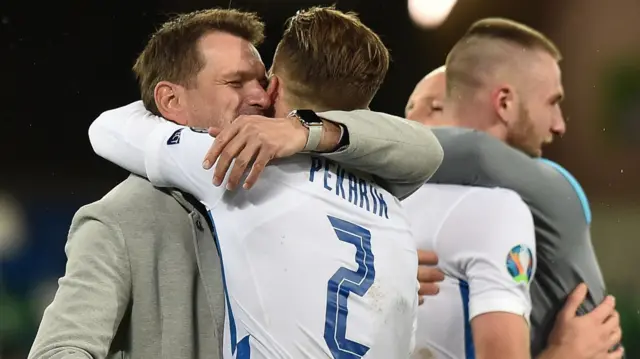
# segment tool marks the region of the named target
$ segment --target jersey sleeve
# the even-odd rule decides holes
[[[444,272],[461,280],[461,292],[468,293],[468,299],[463,295],[463,300],[468,300],[469,320],[483,313],[496,312],[506,312],[524,316],[528,322],[531,309],[530,285],[536,268],[536,255],[534,223],[529,208],[515,192],[504,189],[483,189],[479,188],[468,193],[451,211],[443,223],[436,239],[436,251],[444,262],[440,264]]]
[[[175,187],[191,194],[210,208],[214,207],[225,191],[226,178],[218,188],[212,184],[214,166],[209,170],[205,170],[202,166],[202,162],[206,153],[215,140],[206,133],[201,133],[186,127],[169,122],[163,122],[157,126],[146,141],[145,152],[145,165],[147,178],[157,187]]]
[[[157,187],[174,187],[192,194],[211,208],[224,191],[224,184],[220,187],[216,187],[212,184],[213,170],[204,170],[201,165],[205,154],[215,140],[206,133],[199,133],[189,128],[172,123],[154,115],[147,111],[140,100],[126,106],[104,112],[91,125],[89,131],[90,140],[95,152],[102,157],[131,172],[148,178]]]
[[[140,100],[128,105],[104,112],[92,123],[89,129],[89,139],[95,153],[109,161],[128,171],[145,177],[145,146],[146,140],[150,133],[165,120],[148,112]]]

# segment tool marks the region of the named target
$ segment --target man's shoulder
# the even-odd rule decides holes
[[[184,213],[188,212],[168,190],[154,187],[148,180],[131,174],[128,178],[119,184],[99,200],[84,206],[76,213],[74,220],[79,217],[93,217],[105,221],[115,221],[123,223],[127,223],[133,221],[138,222],[145,222],[156,221],[161,217],[169,216],[178,213]]]
[[[119,211],[130,209],[131,210],[139,210],[142,208],[153,208],[160,203],[167,202],[174,202],[175,200],[167,190],[154,187],[147,179],[135,175],[131,175],[120,183],[99,200],[92,204],[107,209],[116,209]]]

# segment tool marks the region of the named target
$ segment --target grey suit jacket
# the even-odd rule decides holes
[[[189,201],[179,192],[156,189],[145,179],[131,176],[100,200],[80,209],[74,217],[65,250],[68,258],[65,276],[61,278],[55,299],[45,312],[29,358],[104,358],[108,356],[122,358],[220,358],[224,319],[224,303],[219,257],[203,211],[198,211],[196,201]],[[349,130],[351,143],[347,149],[327,156],[350,167],[367,170],[387,179],[398,195],[407,194],[419,187],[437,168],[442,158],[442,149],[429,129],[387,115],[357,112],[351,116],[344,113],[326,113],[322,117],[344,124]]]
[[[104,358],[109,355],[114,358],[219,358],[224,320],[224,301],[220,272],[220,265],[213,239],[204,215],[179,192],[155,189],[146,179],[131,176],[100,200],[81,208],[74,216],[65,250],[68,258],[65,276],[59,280],[59,288],[52,303],[46,310],[29,358]]]

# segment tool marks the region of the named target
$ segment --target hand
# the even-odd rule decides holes
[[[444,281],[444,273],[435,267],[438,263],[438,257],[436,253],[432,251],[428,251],[418,250],[418,264],[419,264],[417,276],[419,283],[420,281],[419,298],[419,304],[423,304],[424,300],[423,296],[428,295],[436,295],[439,291],[439,287],[438,282]]]
[[[564,307],[557,317],[556,322],[549,339],[549,347],[565,353],[562,357],[569,357],[573,359],[617,359],[622,357],[623,350],[621,347],[610,353],[609,350],[620,342],[622,335],[619,320],[619,315],[615,309],[615,301],[613,297],[609,296],[591,312],[577,317],[576,312],[587,295],[588,290],[586,284],[580,284],[569,296]]]
[[[296,118],[278,118],[274,119],[256,115],[240,116],[224,129],[214,128],[209,129],[209,134],[217,139],[206,155],[203,164],[203,168],[208,169],[216,162],[213,181],[213,185],[220,186],[233,160],[235,161],[227,182],[227,189],[232,190],[238,185],[248,165],[252,162],[251,170],[245,181],[243,188],[248,189],[252,187],[268,163],[271,159],[287,157],[297,153],[303,150],[308,136],[308,130]]]

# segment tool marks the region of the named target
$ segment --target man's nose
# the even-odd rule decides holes
[[[271,100],[267,94],[265,90],[260,87],[253,92],[249,98],[249,105],[254,107],[258,107],[264,110],[268,109],[271,105]]]
[[[557,135],[562,136],[565,134],[566,130],[566,123],[563,117],[559,116],[554,122],[554,123],[551,129],[553,133]]]

